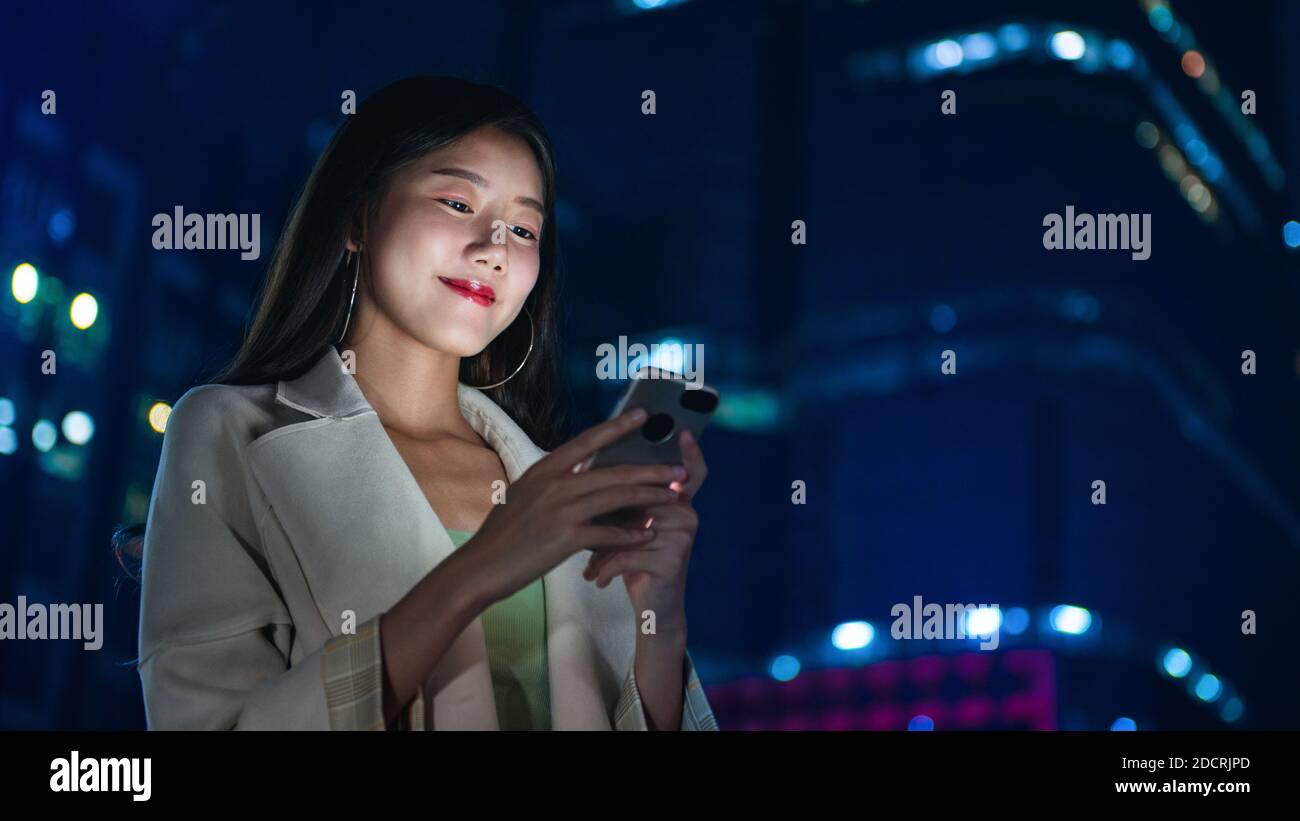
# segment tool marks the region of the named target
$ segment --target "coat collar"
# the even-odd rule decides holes
[[[304,578],[327,636],[341,633],[341,612],[351,610],[359,624],[386,610],[456,548],[338,352],[331,345],[306,373],[277,384],[275,401],[314,417],[270,430],[248,446],[248,463]],[[553,729],[610,729],[612,706],[636,651],[633,615],[621,576],[602,590],[581,578],[588,551],[577,551],[544,575],[546,630]],[[481,618],[475,618],[444,655],[426,686],[426,714],[432,698],[434,726],[439,729],[497,729],[495,703]],[[458,401],[465,420],[498,452],[511,484],[545,454],[501,407],[477,389],[458,383]]]
[[[277,385],[276,401],[318,418],[344,419],[365,412],[375,412],[334,346],[330,344],[313,366],[301,375],[291,380],[280,380]],[[475,430],[498,452],[511,482],[515,482],[529,466],[545,454],[504,410],[480,390],[457,382],[458,401],[462,414]]]

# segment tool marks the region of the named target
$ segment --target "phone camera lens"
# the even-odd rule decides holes
[[[715,409],[718,403],[718,395],[706,390],[686,390],[681,394],[680,403],[686,410],[705,415],[711,414]]]
[[[666,441],[673,431],[674,423],[672,418],[669,414],[657,413],[650,416],[641,429],[642,434],[649,442],[656,443]]]

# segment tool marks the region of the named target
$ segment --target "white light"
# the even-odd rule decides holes
[[[685,372],[683,343],[679,340],[674,338],[666,338],[658,343],[649,359],[648,366],[680,374]]]
[[[831,639],[833,646],[841,650],[854,650],[864,648],[873,641],[875,632],[874,627],[869,623],[864,621],[844,622],[833,629]]]
[[[1000,609],[996,607],[981,607],[965,612],[966,623],[965,630],[967,636],[989,636],[1000,629],[1002,622],[1002,615]]]
[[[87,293],[80,293],[73,299],[70,309],[70,318],[75,327],[82,330],[89,328],[96,320],[98,313],[98,307],[97,300],[91,295]]]
[[[65,415],[62,421],[62,431],[65,438],[75,445],[84,445],[91,439],[94,433],[94,422],[90,415],[80,411],[72,411]]]
[[[1077,32],[1070,30],[1064,30],[1053,34],[1050,43],[1050,49],[1056,57],[1066,60],[1077,60],[1083,57],[1086,50],[1086,45],[1082,36]]]
[[[55,426],[51,421],[42,419],[37,422],[33,427],[32,436],[33,443],[38,450],[42,452],[47,452],[52,448],[57,440],[57,430]]]
[[[1054,630],[1071,635],[1080,635],[1088,630],[1092,620],[1090,612],[1083,608],[1067,605],[1061,605],[1054,608],[1050,614],[1050,624]]]
[[[962,48],[956,41],[949,39],[932,44],[926,48],[924,57],[926,64],[931,68],[938,70],[949,69],[957,66],[963,61],[963,53]]]
[[[163,402],[155,402],[148,411],[148,420],[153,430],[159,433],[164,433],[172,409],[171,406]]]
[[[22,304],[30,302],[35,296],[38,290],[39,276],[36,268],[29,263],[21,263],[13,269],[11,283],[11,291],[16,301]]]

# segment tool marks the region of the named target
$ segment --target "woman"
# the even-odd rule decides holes
[[[234,362],[211,384],[192,388],[177,403],[168,422],[144,539],[139,663],[149,727],[399,729],[717,729],[686,648],[685,575],[698,521],[690,502],[707,473],[697,442],[682,437],[683,465],[574,470],[588,455],[636,428],[635,412],[596,426],[549,452],[556,424],[555,169],[551,144],[535,114],[499,89],[452,78],[419,77],[382,88],[340,128],[316,164],[275,252],[256,314]],[[625,527],[594,526],[593,516],[623,510]]]

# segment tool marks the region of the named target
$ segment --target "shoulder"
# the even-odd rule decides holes
[[[169,449],[201,443],[246,445],[277,425],[276,383],[255,385],[204,384],[190,388],[176,402],[166,421],[163,446]]]

